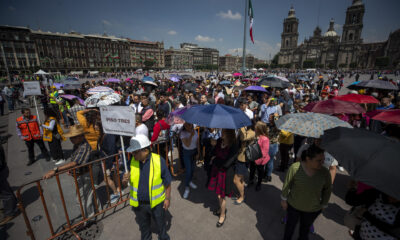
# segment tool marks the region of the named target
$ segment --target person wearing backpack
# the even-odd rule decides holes
[[[167,150],[167,144],[169,141],[169,135],[170,125],[167,124],[165,120],[165,115],[164,111],[160,110],[159,109],[156,113],[156,115],[158,120],[154,125],[153,129],[153,133],[151,139],[152,144],[158,141],[160,141],[159,145],[159,155],[165,158]],[[157,148],[153,150],[157,153],[158,149]],[[154,144],[153,147],[157,147]]]

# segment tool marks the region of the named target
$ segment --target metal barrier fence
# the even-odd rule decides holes
[[[32,227],[26,211],[26,206],[24,206],[21,192],[27,186],[35,184],[39,194],[51,236],[46,239],[51,240],[69,232],[73,234],[77,239],[81,239],[75,230],[80,226],[102,214],[121,205],[126,203],[129,199],[129,192],[123,196],[122,191],[122,185],[120,179],[120,173],[119,154],[115,154],[107,157],[98,159],[55,174],[55,177],[59,193],[61,203],[65,217],[66,226],[62,226],[62,231],[54,231],[52,219],[49,213],[48,206],[46,202],[42,186],[43,179],[36,179],[19,187],[16,193],[18,201],[18,207],[22,214],[27,228],[27,234],[31,240],[36,240]],[[69,212],[65,201],[64,194],[60,180],[60,176],[65,174],[70,174],[74,179],[74,183],[79,204],[81,217],[79,221],[72,223],[70,219]],[[90,187],[93,192],[94,201],[92,202],[95,210],[93,215],[89,216],[86,216],[78,183],[78,178],[85,172],[90,174]],[[93,171],[94,164],[101,165],[105,183],[108,203],[107,207],[99,210],[98,201],[94,180]],[[110,194],[109,177],[106,173],[106,162],[110,159],[115,159],[115,168],[119,192],[119,198],[117,202],[113,204],[111,203]],[[160,141],[153,144],[157,150],[157,153],[160,154],[160,143],[165,147],[165,158],[167,166],[170,170],[173,176],[177,176],[173,166],[173,148],[171,148],[170,157],[168,155],[169,146],[172,146],[172,138],[171,141]],[[128,159],[131,159],[131,154],[128,153]],[[177,144],[179,146],[179,140]]]

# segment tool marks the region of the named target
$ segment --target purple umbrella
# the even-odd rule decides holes
[[[246,88],[245,87],[244,91],[256,91],[263,92],[267,92],[263,87],[259,86],[250,86]]]
[[[59,88],[64,87],[64,84],[60,83],[55,83],[52,85],[58,89],[61,89]]]
[[[179,82],[180,80],[176,77],[172,77],[169,79],[173,82]]]
[[[184,122],[184,120],[180,118],[181,115],[186,112],[189,108],[193,107],[193,105],[187,105],[187,106],[180,108],[177,109],[169,114],[167,118],[167,122],[169,125],[176,124],[183,124]]]
[[[119,79],[111,78],[108,79],[104,82],[111,83],[118,83],[121,81]]]
[[[60,97],[68,100],[72,100],[76,98],[78,99],[81,105],[84,105],[84,100],[83,100],[80,98],[74,95],[70,95],[66,94],[65,95],[61,95]]]

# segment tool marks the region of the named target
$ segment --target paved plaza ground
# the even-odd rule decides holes
[[[271,183],[263,183],[261,192],[256,192],[254,187],[246,188],[246,202],[239,206],[232,205],[232,200],[227,199],[227,218],[223,228],[216,228],[217,217],[213,216],[211,210],[217,208],[217,201],[216,194],[205,189],[205,173],[200,165],[195,171],[195,177],[194,182],[199,186],[198,190],[193,190],[187,200],[182,198],[183,190],[183,180],[182,176],[173,179],[171,206],[167,214],[168,230],[171,239],[210,239],[283,239],[284,225],[280,223],[284,213],[280,206],[280,196],[284,173],[274,171]],[[27,149],[24,143],[16,136],[15,127],[15,120],[21,113],[17,111],[0,117],[0,134],[4,136],[8,135],[8,142],[3,145],[6,150],[7,159],[10,170],[9,182],[15,190],[21,185],[40,177],[46,172],[54,167],[53,163],[41,159],[30,166],[26,166],[27,160]],[[315,223],[316,233],[311,235],[311,239],[338,239],[343,240],[350,239],[346,228],[343,224],[343,216],[350,207],[344,203],[344,198],[350,177],[344,172],[338,171],[329,205],[317,219]],[[88,230],[85,239],[140,239],[140,234],[134,214],[127,204],[110,211],[95,225]],[[26,187],[22,192],[23,200],[37,240],[49,238],[50,233],[39,195],[35,184]],[[61,204],[55,178],[42,182],[42,186],[53,223],[54,229],[60,230],[65,221],[64,212]],[[4,226],[0,227],[0,239],[10,239],[14,240],[27,239],[26,228],[22,215],[20,215],[11,222]],[[73,184],[73,178],[65,175],[60,178],[69,211],[69,215],[71,219],[79,216],[79,206],[75,201],[75,188]],[[63,144],[63,148],[67,155],[72,152],[72,145],[68,139]],[[361,75],[360,80],[369,79],[369,75]],[[345,86],[355,80],[346,78]],[[36,156],[40,153],[39,148],[35,146]],[[105,192],[104,186],[99,188],[99,192]],[[345,94],[348,90],[343,90]]]

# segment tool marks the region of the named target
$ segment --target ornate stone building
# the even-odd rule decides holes
[[[400,35],[400,30],[390,34],[389,38],[386,42],[368,43],[364,43],[361,37],[363,28],[363,19],[365,11],[365,7],[362,0],[353,0],[352,5],[347,8],[345,21],[341,38],[334,29],[334,20],[331,19],[328,30],[323,34],[319,26],[316,27],[312,36],[305,40],[298,46],[298,32],[299,20],[296,16],[293,6],[289,11],[288,17],[284,19],[283,26],[283,31],[281,37],[281,48],[279,54],[278,63],[287,67],[294,68],[359,68],[376,68],[375,63],[378,58],[387,58],[388,63],[387,66],[393,68],[399,67],[400,57],[399,47]]]

